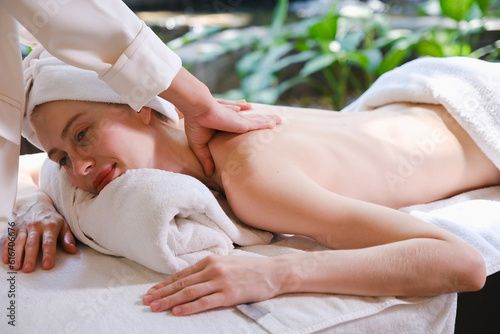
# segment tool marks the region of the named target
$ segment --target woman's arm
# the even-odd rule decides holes
[[[18,183],[18,191],[14,211],[15,219],[13,228],[16,232],[13,248],[12,241],[7,238],[3,245],[2,256],[2,261],[13,266],[12,270],[22,269],[26,273],[34,271],[41,243],[42,246],[42,268],[46,270],[51,269],[54,263],[57,242],[58,238],[65,251],[72,254],[76,253],[75,241],[68,225],[64,219],[55,209],[51,200],[38,186],[38,177],[40,168],[46,157],[46,153],[20,156]]]
[[[174,275],[148,292],[151,297],[145,296],[144,301],[154,311],[161,311],[175,307],[174,314],[189,314],[216,307],[261,300],[291,292],[313,292],[364,295],[434,295],[451,292],[477,290],[481,288],[485,279],[485,266],[481,254],[471,246],[447,232],[399,211],[337,195],[322,188],[289,165],[273,174],[268,167],[267,172],[272,178],[255,172],[243,182],[232,179],[229,199],[234,211],[245,222],[257,227],[279,232],[307,235],[337,250],[300,254],[293,254],[264,259],[255,259],[224,257],[210,257],[191,267]]]

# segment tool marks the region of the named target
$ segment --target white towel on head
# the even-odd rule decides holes
[[[59,169],[56,163],[46,159],[40,173],[40,186],[52,199],[56,207],[66,219],[76,237],[85,244],[105,254],[126,257],[156,271],[171,274],[199,261],[210,254],[228,255],[234,253],[234,244],[243,246],[268,244],[273,237],[271,233],[251,228],[236,220],[234,215],[231,220],[221,207],[218,201],[206,186],[193,177],[155,169],[145,169],[129,170],[109,184],[96,196],[77,188],[70,184],[64,171]]]
[[[99,79],[97,73],[72,66],[65,63],[56,58],[49,53],[41,46],[35,48],[23,61],[24,81],[26,100],[26,105],[22,131],[23,135],[33,144],[39,148],[42,149],[31,126],[29,119],[35,107],[46,102],[65,100],[100,102],[109,103],[126,104],[125,100],[112,89],[103,81]],[[173,105],[160,97],[155,97],[145,105],[168,117],[169,120],[175,123],[179,120],[178,115]]]
[[[384,74],[357,100],[342,110],[349,112],[368,110],[395,102],[405,102],[439,104],[444,106],[494,164],[500,169],[500,63],[489,62],[465,57],[450,57],[448,58],[423,58],[412,61]]]

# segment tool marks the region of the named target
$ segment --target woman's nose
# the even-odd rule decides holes
[[[94,165],[95,165],[95,161],[91,158],[80,154],[76,154],[74,158],[75,159],[72,159],[74,174],[77,175],[87,175],[91,172]]]

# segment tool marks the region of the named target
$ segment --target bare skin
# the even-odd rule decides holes
[[[262,260],[212,256],[182,271],[153,287],[142,300],[156,312],[171,309],[175,315],[188,315],[215,307],[262,300],[287,292],[320,292],[363,295],[427,295],[479,289],[484,282],[485,269],[479,253],[469,245],[446,232],[394,209],[413,204],[431,202],[471,189],[500,184],[500,173],[442,106],[393,104],[373,112],[348,114],[264,106],[254,106],[254,110],[279,113],[284,123],[273,131],[262,131],[242,135],[220,134],[209,143],[216,165],[216,181],[225,192],[231,206],[240,219],[253,226],[276,232],[304,234],[338,251],[283,256]]]
[[[143,300],[154,312],[170,309],[177,315],[186,315],[216,307],[266,299],[288,292],[322,292],[365,295],[428,295],[481,289],[485,279],[484,260],[479,252],[453,235],[394,209],[407,205],[429,202],[468,190],[500,183],[500,173],[441,106],[393,104],[372,112],[341,114],[324,111],[254,105],[253,112],[280,114],[284,123],[273,130],[262,130],[239,135],[219,133],[208,143],[215,165],[215,174],[209,178],[189,147],[182,128],[160,122],[146,107],[139,114],[131,113],[117,117],[119,109],[96,111],[76,102],[58,101],[42,105],[33,120],[38,137],[52,159],[62,164],[72,182],[83,189],[97,193],[104,185],[97,176],[111,166],[111,180],[131,168],[158,168],[191,175],[225,193],[234,212],[247,224],[275,232],[306,235],[334,249],[326,252],[289,255],[266,259],[253,259],[212,256],[156,285]],[[90,113],[69,128],[68,137],[59,135],[73,114],[83,111]],[[123,150],[124,140],[119,137],[121,132],[141,150],[137,157],[134,150]],[[305,264],[314,264],[316,269],[303,274]],[[101,132],[98,143],[85,136]],[[114,126],[98,132],[102,124]],[[106,117],[112,118],[113,122],[106,122]]]

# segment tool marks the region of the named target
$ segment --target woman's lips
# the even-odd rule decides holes
[[[92,184],[93,187],[97,189],[99,193],[107,184],[109,184],[114,178],[116,168],[116,164],[113,165],[106,168],[97,175]]]

